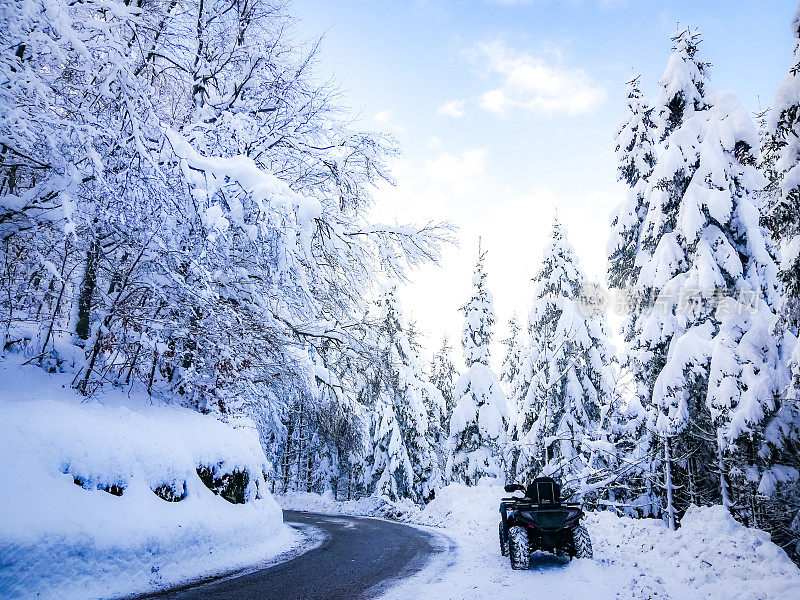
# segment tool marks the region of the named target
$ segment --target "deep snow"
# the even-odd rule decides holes
[[[569,560],[545,554],[535,555],[529,572],[511,571],[508,559],[500,555],[497,538],[498,508],[500,497],[507,495],[499,486],[468,487],[452,484],[437,492],[437,498],[422,510],[399,504],[394,511],[400,520],[418,524],[450,538],[454,551],[435,558],[419,575],[398,584],[383,596],[384,600],[419,598],[474,600],[492,598],[507,600],[538,598],[582,600],[800,600],[800,572],[781,549],[769,541],[769,534],[741,526],[720,506],[692,508],[685,516],[680,529],[671,533],[660,520],[618,517],[608,512],[590,514],[585,521],[594,545],[594,559]],[[276,498],[284,507],[330,513],[385,515],[391,512],[385,500],[367,499],[345,503],[312,494],[292,494]]]
[[[70,389],[71,375],[49,375],[37,367],[20,365],[22,358],[11,356],[0,363],[0,508],[0,598],[107,598],[148,591],[194,579],[266,563],[304,542],[302,536],[282,522],[281,509],[268,492],[262,476],[266,461],[255,430],[245,420],[235,427],[187,409],[164,406],[143,396],[113,391],[104,393],[101,401],[83,399]],[[221,471],[246,469],[250,475],[246,503],[234,505],[213,493],[200,481],[195,468],[220,464]],[[186,499],[168,503],[151,491],[165,483],[182,490],[185,481]],[[120,497],[97,488],[111,485],[125,488]],[[74,477],[85,483],[83,487],[74,483]]]

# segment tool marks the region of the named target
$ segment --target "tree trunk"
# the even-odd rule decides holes
[[[668,523],[670,530],[675,530],[676,526],[675,511],[673,499],[673,486],[671,469],[672,465],[670,442],[670,438],[665,435],[664,442],[665,478],[665,485],[667,496],[667,507]]]
[[[85,341],[89,338],[90,330],[90,321],[92,300],[97,280],[97,262],[99,254],[99,242],[96,236],[90,248],[87,251],[86,262],[86,266],[80,287],[78,302],[78,315],[75,329],[75,333],[78,338]]]
[[[718,467],[720,471],[720,488],[723,506],[730,511],[732,504],[730,497],[730,489],[727,477],[727,469],[724,461],[723,452],[723,433],[722,429],[717,429],[717,453]]]

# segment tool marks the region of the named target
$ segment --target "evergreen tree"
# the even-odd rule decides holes
[[[513,397],[511,394],[512,383],[519,374],[525,352],[524,347],[524,341],[522,337],[522,330],[515,315],[508,322],[509,333],[508,337],[501,342],[505,347],[505,354],[502,365],[499,378],[501,383],[505,385],[507,392],[507,401],[510,405],[508,409],[513,422],[513,415],[516,414]]]
[[[771,146],[776,157],[772,179],[775,189],[767,221],[780,247],[780,275],[786,289],[786,298],[782,307],[783,325],[796,336],[800,327],[800,30],[800,6],[791,21],[792,32],[796,40],[794,64],[780,84],[768,124]],[[790,395],[797,397],[800,392],[800,347],[790,357],[792,373],[792,386]],[[793,350],[787,348],[789,354]]]
[[[779,310],[780,319],[774,333],[782,342],[782,362],[788,366],[788,383],[777,401],[775,415],[764,431],[766,445],[759,452],[767,455],[770,466],[762,475],[758,490],[767,501],[761,503],[765,514],[761,515],[758,525],[769,531],[773,537],[796,561],[800,560],[800,481],[796,475],[800,469],[800,367],[800,344],[796,341],[800,328],[800,137],[800,18],[800,4],[791,20],[791,30],[795,40],[793,64],[779,86],[767,125],[766,155],[774,161],[762,160],[762,170],[769,180],[767,188],[767,223],[777,241],[780,259],[780,278],[786,291]]]
[[[518,472],[520,456],[529,454],[530,449],[522,445],[521,441],[531,424],[531,416],[532,412],[531,400],[528,396],[534,382],[539,354],[538,338],[533,333],[533,324],[528,320],[527,333],[527,340],[519,346],[520,356],[516,373],[508,385],[508,394],[510,407],[509,436],[510,440],[506,452],[507,467],[509,472],[509,479],[515,480]]]
[[[773,308],[778,300],[777,269],[771,254],[769,238],[761,224],[753,196],[764,184],[754,165],[758,138],[753,122],[732,94],[716,94],[708,98],[713,105],[676,129],[672,136],[680,136],[686,128],[690,130],[691,150],[679,139],[675,141],[684,155],[694,156],[696,166],[679,205],[675,234],[684,265],[664,286],[672,297],[662,296],[673,334],[666,363],[655,384],[654,399],[660,408],[658,427],[668,435],[685,434],[682,445],[696,458],[708,455],[703,433],[711,423],[716,431],[717,468],[722,470],[716,494],[728,507],[732,503],[725,458],[731,426],[741,436],[774,410],[775,389],[757,383],[747,375],[751,369],[775,382],[778,349],[773,336],[761,336],[754,331],[773,319]],[[713,478],[712,463],[703,457],[699,473],[689,473],[688,493],[702,493],[696,486],[707,486]],[[740,401],[751,409],[746,424],[733,425]],[[748,352],[745,345],[756,339],[764,343],[758,357]],[[752,335],[743,337],[743,327],[753,327]],[[746,320],[737,313],[746,311],[750,313]],[[714,375],[709,383],[709,367]],[[712,366],[712,356],[719,357]],[[735,317],[726,314],[733,309]],[[698,400],[707,397],[705,405]]]
[[[447,481],[475,485],[484,478],[502,478],[504,474],[502,455],[508,416],[505,397],[497,377],[489,366],[490,346],[494,321],[493,299],[486,286],[486,274],[484,270],[485,253],[480,249],[474,277],[471,298],[462,308],[465,318],[462,346],[467,369],[457,380],[454,394],[456,405],[451,417],[449,437],[447,443],[447,460],[445,474]]]
[[[602,315],[587,311],[582,296],[585,291],[586,280],[560,223],[555,218],[549,241],[545,249],[542,264],[533,279],[536,285],[533,305],[529,318],[532,346],[536,349],[532,380],[520,404],[517,425],[520,452],[516,468],[516,480],[528,480],[540,474],[556,475],[565,483],[577,489],[585,479],[591,451],[589,441],[597,432],[602,406],[609,404],[614,385],[612,355]]]
[[[639,86],[639,76],[628,82],[628,107],[631,114],[618,126],[615,137],[618,165],[617,170],[619,179],[624,181],[630,187],[625,199],[614,211],[611,222],[611,235],[607,246],[608,264],[608,282],[610,287],[625,290],[628,285],[636,279],[636,267],[635,263],[642,226],[647,210],[644,195],[646,184],[656,160],[653,138],[654,124],[652,120],[652,110],[642,96]]]
[[[429,421],[429,407],[436,407],[434,418],[438,423],[444,402],[439,391],[424,378],[410,328],[406,323],[396,297],[396,285],[390,284],[385,286],[379,301],[379,341],[381,377],[380,401],[381,410],[377,431],[373,479],[376,483],[376,492],[383,493],[389,490],[391,497],[404,496],[418,502],[431,500],[441,481],[441,472]],[[381,468],[388,471],[390,475],[380,472]],[[409,479],[408,464],[412,470]],[[387,477],[393,478],[393,482],[387,482]]]
[[[648,185],[656,160],[654,140],[656,126],[653,119],[653,109],[649,107],[639,88],[639,76],[628,81],[628,108],[630,113],[620,124],[615,134],[618,178],[629,186],[625,198],[611,216],[611,234],[607,246],[608,265],[607,280],[610,288],[619,290],[626,302],[627,312],[620,327],[624,344],[620,357],[622,368],[633,376],[635,386],[640,393],[646,393],[646,387],[640,384],[647,379],[647,374],[641,372],[643,366],[637,355],[638,340],[637,321],[644,307],[637,283],[641,264],[637,264],[640,254],[643,224],[647,216],[648,204],[647,197]],[[656,451],[656,440],[646,427],[653,421],[648,401],[642,402],[634,390],[635,397],[614,426],[623,473],[618,473],[619,484],[627,488],[624,501],[621,494],[617,494],[617,503],[627,502],[629,514],[657,515],[653,486],[655,461],[650,458]]]
[[[686,267],[686,258],[677,227],[679,205],[697,167],[700,119],[691,119],[709,108],[705,97],[709,65],[699,57],[700,32],[686,29],[673,36],[674,46],[664,74],[659,82],[659,95],[654,107],[656,130],[664,144],[644,190],[644,198],[647,208],[635,261],[636,279],[630,309],[634,315],[625,338],[629,343],[623,360],[634,376],[637,395],[646,410],[669,412],[669,407],[656,407],[653,395],[656,380],[667,361],[667,355],[672,338],[679,330],[678,317],[669,305],[674,301],[677,290],[666,285]],[[671,438],[676,433],[660,418],[656,418],[663,447],[664,484],[668,517],[673,528],[675,520],[674,491]],[[692,126],[682,127],[688,121]]]
[[[432,359],[430,371],[430,381],[436,388],[442,396],[444,403],[444,409],[441,414],[441,429],[446,435],[449,430],[450,418],[455,407],[454,388],[457,371],[452,361],[452,347],[447,336],[445,334],[442,339],[442,343],[439,349],[434,355]]]
[[[754,323],[768,323],[777,296],[776,273],[768,237],[759,223],[756,194],[764,185],[754,166],[759,139],[752,121],[731,94],[707,94],[707,64],[698,59],[699,34],[686,30],[677,36],[675,48],[661,85],[661,93],[656,108],[664,146],[645,192],[648,208],[636,263],[641,267],[637,279],[645,303],[635,321],[630,356],[640,398],[652,402],[657,414],[655,425],[664,443],[664,468],[668,518],[672,526],[681,506],[720,498],[730,505],[728,444],[723,441],[737,399],[721,391],[710,378],[712,355],[745,357],[729,349],[740,341],[735,319],[727,319],[717,310],[747,296]],[[747,385],[743,374],[720,358],[714,366],[724,370],[725,385]],[[760,420],[773,411],[773,395],[761,387],[759,392]],[[765,347],[763,370],[774,369],[772,353]],[[674,498],[676,476],[681,486],[680,499]],[[716,431],[717,443],[710,443],[706,431]],[[675,452],[683,457],[679,465],[672,462]]]
[[[509,415],[508,441],[504,453],[507,479],[513,480],[516,472],[516,463],[518,455],[517,436],[517,430],[516,425],[519,413],[517,392],[516,385],[522,385],[521,370],[526,367],[524,361],[528,353],[527,345],[523,337],[522,330],[515,315],[508,321],[509,336],[501,342],[505,347],[505,355],[502,365],[499,379],[505,388]]]
[[[636,318],[626,336],[631,340],[625,360],[635,378],[638,396],[649,402],[652,397],[653,385],[666,359],[667,346],[673,332],[667,324],[662,325],[661,315],[650,310],[667,282],[683,267],[684,259],[675,229],[679,204],[696,166],[697,158],[694,149],[698,133],[689,128],[681,131],[680,137],[669,135],[683,123],[684,118],[707,108],[704,94],[707,87],[707,64],[699,59],[698,48],[700,41],[700,33],[686,29],[673,37],[675,44],[666,70],[659,83],[660,93],[655,107],[656,125],[665,144],[644,189],[644,201],[647,206],[635,262],[634,296],[630,308]],[[687,156],[682,153],[684,149],[691,150]]]
[[[696,112],[705,110],[708,106],[705,97],[707,92],[710,63],[703,61],[698,54],[702,38],[699,31],[688,28],[674,34],[672,38],[674,45],[666,70],[659,82],[659,95],[655,104],[656,122],[660,140],[664,140],[670,135]]]
[[[402,435],[395,408],[386,398],[381,398],[376,407],[377,412],[373,436],[375,443],[374,448],[371,485],[376,495],[382,495],[394,499],[405,497],[411,497],[413,493],[414,469],[411,463]]]

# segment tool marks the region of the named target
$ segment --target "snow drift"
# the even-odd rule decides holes
[[[70,375],[48,375],[36,367],[20,367],[13,357],[0,364],[0,504],[7,512],[0,525],[0,598],[44,597],[64,599],[121,596],[160,588],[186,580],[250,566],[270,559],[297,543],[297,534],[283,524],[281,509],[269,494],[262,474],[267,463],[253,427],[235,427],[190,410],[154,405],[147,398],[112,392],[103,395],[103,402],[82,400],[69,389]]]

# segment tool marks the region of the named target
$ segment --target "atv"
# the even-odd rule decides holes
[[[561,486],[550,477],[538,477],[526,488],[519,484],[510,484],[505,486],[506,493],[523,492],[525,497],[514,496],[502,499],[500,506],[501,520],[499,527],[500,549],[503,556],[509,555],[512,569],[525,571],[530,565],[530,554],[535,551],[547,551],[557,555],[567,555],[571,558],[592,558],[592,548],[588,530],[579,522],[584,514],[579,504],[564,502],[561,497]]]

